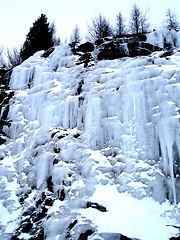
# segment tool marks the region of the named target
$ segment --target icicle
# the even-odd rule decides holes
[[[94,149],[98,149],[102,147],[103,145],[104,140],[103,136],[102,119],[102,99],[96,96],[90,96],[89,99],[87,109],[86,121],[85,125],[86,131],[86,135],[91,147]]]
[[[171,181],[171,190],[172,192],[174,205],[178,204],[177,203],[176,194],[175,180],[174,175],[174,165],[173,152],[174,136],[174,123],[172,118],[165,118],[167,119],[162,119],[159,124],[159,133],[161,145],[161,149],[163,157],[163,162],[165,173],[166,174],[168,174],[169,173]]]
[[[167,147],[168,149],[169,163],[170,171],[171,179],[172,189],[173,195],[174,205],[178,204],[177,203],[176,194],[175,182],[174,173],[174,167],[172,150],[172,145],[171,145]]]

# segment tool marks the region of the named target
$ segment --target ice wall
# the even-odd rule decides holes
[[[180,32],[176,32],[176,31],[172,29],[170,30],[166,28],[160,28],[148,34],[147,35],[147,42],[153,45],[157,46],[161,48],[170,48],[168,49],[175,48],[180,48]]]
[[[168,59],[159,58],[157,53],[148,57],[126,58],[108,61],[98,61],[93,67],[85,68],[81,65],[76,65],[77,57],[72,54],[69,45],[55,48],[54,52],[47,58],[42,58],[42,52],[37,53],[14,69],[11,79],[10,86],[15,92],[8,116],[12,121],[11,127],[3,129],[15,142],[12,148],[12,152],[15,156],[23,151],[31,151],[39,145],[44,145],[41,133],[49,131],[53,128],[65,130],[74,129],[81,131],[81,141],[91,149],[98,150],[109,147],[118,148],[126,159],[149,161],[154,161],[159,164],[165,177],[163,181],[164,188],[168,188],[169,199],[175,203],[180,202],[180,182],[179,178],[180,164],[180,126],[179,122],[180,116],[180,102],[179,98],[180,92],[180,53],[176,52]],[[32,168],[36,173],[36,184],[38,188],[44,184],[49,176],[48,172],[52,171],[51,154],[36,156],[35,152],[32,163],[36,167]],[[29,173],[29,183],[34,184],[33,173]],[[58,189],[59,180],[55,173],[54,180]]]

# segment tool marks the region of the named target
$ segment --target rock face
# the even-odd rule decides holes
[[[159,51],[163,49],[160,48],[145,42],[131,42],[133,43],[129,43],[127,44],[128,52],[130,54],[127,54],[131,57],[140,56],[146,56],[150,54],[155,51]]]
[[[132,239],[127,237],[119,233],[101,233],[100,235],[103,239],[104,240],[139,240],[134,238]]]
[[[126,46],[126,45],[113,42],[112,40],[111,42],[103,43],[104,44],[100,46],[100,48],[99,53],[97,57],[98,60],[106,59],[110,60],[118,58],[124,57],[128,55],[128,50]]]
[[[6,142],[6,136],[2,130],[3,128],[3,126],[10,126],[10,122],[7,117],[8,116],[9,108],[9,102],[12,97],[13,97],[14,93],[11,89],[10,91],[8,84],[6,83],[9,82],[10,78],[9,80],[12,71],[11,70],[9,74],[8,71],[4,69],[0,69],[0,117],[0,145]]]
[[[4,125],[8,125],[9,123],[7,119],[7,117],[9,109],[9,100],[13,97],[14,93],[13,91],[9,90],[8,90],[1,88],[0,91],[0,110],[1,114],[0,125],[0,129],[1,131]]]
[[[150,54],[155,51],[159,51],[162,50],[162,49],[151,44],[145,42],[145,35],[141,35],[141,37],[136,36],[138,37],[122,38],[107,38],[96,41],[96,43],[99,49],[99,53],[97,57],[98,60],[106,59],[108,60],[112,60],[117,58],[126,57],[145,56],[149,55]]]
[[[50,48],[43,53],[42,57],[46,58],[49,57],[50,54],[54,51],[54,47],[52,47]]]
[[[96,48],[97,52],[97,57],[96,55],[97,60],[111,60],[124,57],[146,56],[150,54],[155,51],[159,51],[163,49],[146,42],[146,35],[140,34],[139,35],[135,35],[127,37],[120,38],[114,37],[108,37],[96,40],[95,44],[88,42],[78,45],[77,43],[71,44],[72,50],[73,53],[80,56],[78,61],[77,64],[79,64],[84,63],[84,67],[87,67],[89,62],[90,63],[93,59],[92,53]]]
[[[4,76],[7,72],[7,70],[3,68],[0,68],[0,82],[2,83]]]
[[[89,62],[91,62],[93,59],[93,57],[91,53],[92,52],[94,51],[94,47],[93,43],[88,42],[78,45],[79,44],[74,42],[70,44],[72,52],[74,53],[72,54],[78,55],[80,56],[77,62],[77,65],[82,64],[84,64],[84,67],[87,67]]]
[[[79,57],[77,64],[78,65],[84,63],[84,67],[87,67],[89,62],[93,60],[92,54],[88,52],[86,53],[85,53]]]
[[[1,68],[0,69],[0,84],[6,86],[8,89],[8,87],[10,80],[13,69],[7,69],[9,70]]]
[[[88,53],[94,51],[94,47],[93,43],[89,42],[83,43],[84,44],[79,44],[75,42],[71,43],[70,45],[72,49],[72,52],[76,55],[78,55],[82,53]]]
[[[77,49],[78,52],[82,52],[85,53],[94,51],[94,46],[91,42],[87,42],[85,43],[80,45]]]

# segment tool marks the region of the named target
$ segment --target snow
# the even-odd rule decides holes
[[[15,189],[19,188],[18,187],[17,179],[13,177],[16,175],[15,167],[14,169],[12,159],[11,157],[6,157],[3,162],[0,163],[0,171],[1,175],[0,178],[1,182],[0,197],[0,224],[1,230],[3,230],[3,226],[7,228],[7,233],[9,233],[14,232],[17,227],[19,222],[19,218],[22,212],[22,209],[20,208],[20,204],[17,197],[15,193]]]
[[[173,30],[174,29],[169,30],[166,28],[160,28],[155,31],[154,31],[147,35],[147,42],[153,45],[157,46],[161,48],[163,48],[166,46],[163,44],[169,44],[173,47],[180,48],[180,40],[179,35],[180,33]]]
[[[63,45],[56,48],[48,58],[42,58],[43,50],[37,53],[15,68],[11,77],[10,85],[16,94],[11,98],[8,118],[12,121],[10,126],[4,126],[3,130],[9,137],[8,141],[0,147],[1,152],[0,171],[1,175],[0,194],[0,230],[2,238],[13,233],[22,219],[22,213],[27,211],[30,207],[35,206],[43,194],[54,199],[52,206],[48,206],[47,216],[42,220],[46,240],[65,239],[68,230],[72,239],[78,239],[80,234],[88,229],[94,229],[94,234],[87,239],[101,239],[100,234],[109,233],[119,233],[131,238],[146,240],[166,240],[178,233],[178,228],[172,226],[179,226],[180,206],[180,128],[179,124],[180,112],[180,54],[178,50],[174,50],[173,55],[167,59],[159,57],[163,52],[157,52],[145,57],[127,58],[95,62],[94,66],[84,68],[83,64],[77,65],[78,56],[73,55],[68,45]],[[178,33],[159,30],[148,35],[147,41],[162,47],[163,35],[170,44],[175,36],[177,48],[179,43]],[[108,212],[102,212],[96,209],[86,207],[87,200],[105,206]],[[69,231],[69,226],[77,219],[78,223]],[[26,196],[22,205],[18,202],[21,196]],[[29,239],[30,235],[22,233],[20,237]],[[60,200],[62,190],[65,198]]]
[[[126,193],[119,194],[115,186],[109,185],[103,186],[97,185],[93,196],[89,199],[93,202],[97,202],[107,207],[107,213],[96,212],[98,210],[91,209],[81,210],[80,212],[83,216],[92,221],[98,226],[98,232],[120,233],[119,232],[129,237],[134,238],[145,240],[163,240],[167,239],[177,232],[172,227],[166,226],[168,219],[164,220],[161,216],[164,210],[173,209],[167,202],[161,205],[150,198],[145,198],[141,200],[135,199]],[[93,237],[89,239],[94,239]]]

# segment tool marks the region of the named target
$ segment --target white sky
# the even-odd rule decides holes
[[[180,0],[87,0],[18,0],[0,0],[0,46],[9,47],[18,47],[23,44],[29,31],[29,29],[37,18],[43,13],[47,16],[49,22],[55,21],[56,28],[57,32],[63,42],[67,38],[69,38],[73,28],[74,28],[77,23],[82,34],[87,33],[87,24],[92,22],[90,20],[100,13],[106,17],[113,25],[115,21],[116,15],[120,10],[124,18],[128,19],[133,5],[136,2],[143,12],[147,8],[149,8],[148,16],[153,26],[160,26],[165,16],[166,9],[169,8],[178,16],[178,20],[180,20]],[[127,20],[126,24],[128,24]]]

